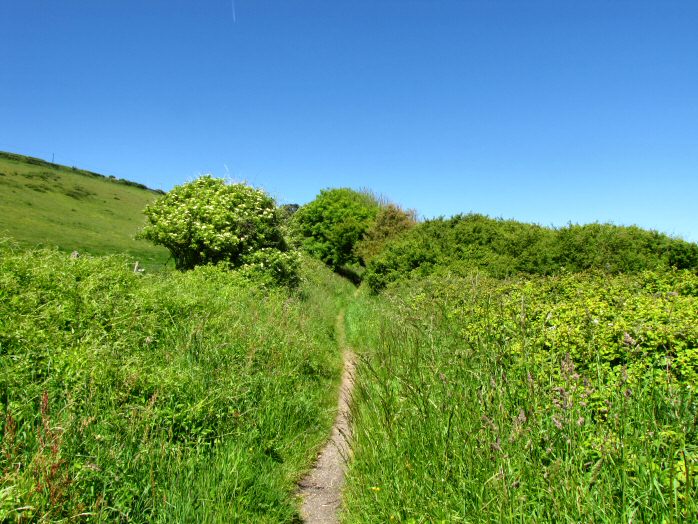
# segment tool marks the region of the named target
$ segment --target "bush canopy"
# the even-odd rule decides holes
[[[430,220],[419,224],[389,241],[378,254],[373,256],[367,264],[364,280],[375,293],[393,282],[416,276],[425,276],[443,270],[467,273],[474,271],[501,278],[519,274],[542,275],[598,269],[612,274],[640,272],[646,270],[674,268],[698,270],[698,245],[654,231],[645,230],[635,226],[620,226],[608,224],[569,225],[558,230],[512,220],[494,219],[477,213]]]
[[[285,277],[294,269],[285,267],[279,272],[279,263],[293,266],[291,258],[285,253],[288,249],[280,229],[280,219],[274,200],[263,191],[241,183],[228,183],[223,179],[205,175],[191,182],[178,186],[146,207],[145,214],[149,223],[138,233],[140,237],[167,248],[174,259],[176,269],[185,270],[207,264],[228,263],[235,267],[254,265],[264,268],[264,258],[274,259],[274,264],[267,265]]]
[[[293,216],[293,229],[301,244],[308,252],[336,270],[347,264],[358,264],[360,260],[354,249],[357,242],[361,240],[379,213],[380,205],[372,195],[364,192],[359,192],[346,188],[322,190],[315,200],[301,207]]]

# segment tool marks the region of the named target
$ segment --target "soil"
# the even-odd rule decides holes
[[[337,327],[338,341],[343,353],[344,368],[341,382],[337,415],[328,441],[321,451],[314,466],[299,483],[299,494],[302,498],[301,514],[306,524],[331,524],[338,523],[341,504],[341,494],[344,481],[346,465],[351,453],[350,444],[351,433],[350,416],[350,405],[354,382],[354,374],[356,358],[352,350],[346,346],[344,330],[344,315],[342,311],[337,318]]]

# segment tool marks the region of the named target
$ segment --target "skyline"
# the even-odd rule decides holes
[[[66,7],[27,0],[0,5],[4,28],[0,35],[0,110],[5,124],[0,131],[0,149],[133,180],[164,191],[206,172],[263,187],[281,203],[306,203],[325,187],[368,188],[427,218],[472,212],[559,227],[571,223],[607,222],[653,229],[698,242],[698,217],[693,204],[698,188],[698,5],[690,2],[559,2],[469,1],[291,2],[214,0],[196,5],[183,1],[93,3],[79,0]]]

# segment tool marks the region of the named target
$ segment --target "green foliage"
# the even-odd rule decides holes
[[[396,238],[416,225],[416,213],[413,211],[405,211],[393,204],[387,204],[380,209],[374,221],[366,232],[363,238],[358,241],[355,246],[355,252],[360,259],[365,263],[369,262],[379,254],[381,253],[389,241]]]
[[[374,292],[384,289],[388,284],[414,276],[423,276],[447,269],[461,273],[477,270],[489,275],[500,278],[520,273],[546,275],[567,271],[583,271],[589,269],[600,269],[610,273],[631,272],[660,268],[698,269],[698,245],[655,232],[633,227],[625,227],[606,224],[571,225],[557,230],[510,220],[492,219],[481,215],[471,214],[447,219],[430,220],[421,224],[387,244],[384,250],[369,263],[364,279]]]
[[[362,351],[355,394],[353,455],[345,498],[347,522],[695,522],[698,518],[698,400],[695,389],[698,378],[698,277],[691,271],[654,271],[631,275],[579,274],[508,281],[479,276],[438,275],[393,287],[380,296],[365,296],[350,306],[347,315],[349,342]]]
[[[571,225],[556,232],[556,244],[554,254],[554,263],[574,271],[595,268],[604,269],[613,272],[633,272],[660,267],[675,267],[679,269],[698,269],[698,245],[664,235],[655,231],[648,231],[634,226],[622,227],[599,224],[582,225]]]
[[[0,521],[63,521],[81,517],[108,522],[298,522],[295,481],[312,462],[332,423],[338,380],[342,363],[333,334],[335,316],[352,287],[311,258],[302,261],[300,289],[293,293],[283,288],[263,289],[250,284],[240,273],[206,265],[184,273],[134,274],[131,261],[123,257],[71,257],[56,251],[15,252],[6,245],[0,251]]]
[[[257,284],[264,284],[274,286],[279,286],[296,287],[300,282],[299,268],[300,266],[300,258],[298,252],[294,251],[282,251],[272,248],[262,248],[244,257],[244,263],[240,268],[240,272]]]
[[[167,250],[145,241],[134,238],[143,222],[142,209],[157,196],[157,192],[145,189],[136,183],[128,183],[81,170],[53,164],[29,157],[0,152],[0,235],[13,237],[22,246],[31,248],[39,245],[55,247],[69,253],[75,250],[96,255],[118,253],[125,253],[135,258],[148,269],[164,267],[168,257]]]
[[[292,273],[295,264],[293,255],[282,255],[287,248],[280,229],[280,220],[274,201],[262,191],[243,184],[228,184],[223,180],[206,175],[186,184],[178,186],[146,207],[145,213],[149,223],[141,231],[140,236],[168,249],[174,258],[176,267],[183,270],[206,264],[229,263],[236,267],[243,265],[262,267],[266,259],[272,264],[274,273]]]
[[[324,190],[311,202],[301,207],[293,216],[293,231],[306,251],[324,262],[336,270],[345,265],[359,263],[359,258],[354,250],[357,242],[361,240],[380,210],[378,202],[371,195],[345,188]]]
[[[285,204],[279,207],[279,211],[283,222],[288,223],[296,212],[297,212],[300,207],[298,204]]]

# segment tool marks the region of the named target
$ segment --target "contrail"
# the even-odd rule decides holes
[[[236,23],[236,13],[235,4],[235,0],[231,0],[231,7],[232,15],[234,23]]]

